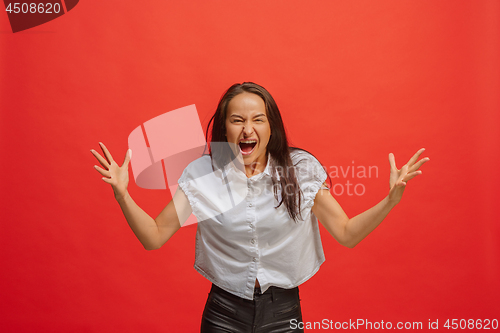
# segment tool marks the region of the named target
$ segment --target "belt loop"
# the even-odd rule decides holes
[[[271,288],[272,296],[272,300],[274,303],[275,299],[275,289],[272,285],[270,288]]]

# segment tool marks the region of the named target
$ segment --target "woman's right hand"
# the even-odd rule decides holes
[[[113,160],[112,156],[108,150],[103,143],[99,142],[101,148],[106,158],[102,157],[99,153],[92,149],[91,148],[91,153],[95,156],[104,169],[96,165],[93,167],[103,176],[102,180],[112,186],[114,193],[116,199],[122,198],[127,192],[127,188],[129,180],[128,170],[128,166],[131,158],[131,150],[129,149],[126,154],[123,164],[120,166]]]

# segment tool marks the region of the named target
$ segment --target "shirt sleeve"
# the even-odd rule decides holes
[[[193,215],[197,218],[198,222],[205,220],[207,217],[204,211],[203,206],[199,199],[199,190],[196,186],[197,184],[197,180],[202,177],[204,172],[203,167],[203,162],[202,158],[190,163],[184,170],[181,176],[178,180],[178,184],[186,196],[192,209]]]
[[[304,151],[299,151],[293,154],[292,159],[293,164],[295,165],[296,175],[302,193],[301,210],[302,219],[305,219],[309,214],[314,204],[314,200],[320,188],[327,178],[327,173],[319,161],[313,156],[311,154]]]
[[[197,199],[195,195],[195,191],[196,189],[191,186],[194,175],[192,173],[192,166],[190,163],[183,171],[181,176],[177,182],[182,190],[186,196],[188,200],[194,215],[199,222],[202,217],[201,212],[199,208],[199,204]]]

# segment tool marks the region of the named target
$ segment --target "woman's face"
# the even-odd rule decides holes
[[[227,141],[238,146],[246,167],[251,167],[262,173],[267,163],[267,155],[266,150],[271,134],[271,130],[266,111],[265,104],[262,98],[253,93],[243,92],[232,98],[227,107],[226,122],[226,133]]]

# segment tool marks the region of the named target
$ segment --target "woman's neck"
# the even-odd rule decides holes
[[[267,160],[268,158],[266,153],[263,160],[259,161],[260,160],[257,160],[248,165],[245,165],[245,171],[247,178],[250,178],[258,174],[262,173],[265,169],[267,165]]]

